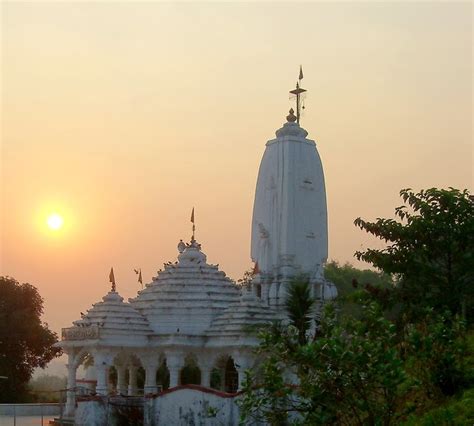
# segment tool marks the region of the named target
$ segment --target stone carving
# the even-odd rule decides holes
[[[62,328],[62,340],[82,340],[99,339],[99,326],[90,326],[88,327],[78,327]]]

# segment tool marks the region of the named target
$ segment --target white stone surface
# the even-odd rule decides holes
[[[307,138],[308,133],[295,122],[291,110],[287,122],[276,133],[276,138],[267,142],[265,151],[261,162],[257,181],[252,222],[251,257],[258,266],[259,274],[254,281],[254,287],[258,287],[263,301],[281,312],[286,298],[288,283],[296,276],[303,275],[307,277],[311,285],[313,297],[321,299],[332,299],[338,294],[334,285],[324,279],[323,268],[328,256],[328,238],[326,192],[322,163],[314,141]]]
[[[229,426],[238,426],[240,413],[237,403],[238,396],[234,397],[217,392],[209,392],[198,389],[181,388],[162,394],[157,397],[144,399],[144,426],[187,426],[191,425],[210,426],[224,425]],[[108,424],[114,424],[112,410],[108,409],[106,399],[99,400],[79,401],[75,416],[75,424],[79,426],[104,426]]]
[[[99,400],[89,401],[79,402],[74,416],[75,422],[74,421],[75,426],[104,426],[108,424],[107,417],[107,407],[104,402]]]
[[[153,333],[147,319],[143,316],[128,303],[124,302],[122,297],[116,291],[112,291],[103,297],[102,301],[94,304],[92,308],[83,316],[81,320],[74,321],[74,325],[79,331],[86,330],[93,327],[98,327],[99,331],[98,336],[101,341],[111,340],[127,340],[128,345],[135,344],[143,345],[147,341],[147,337]]]
[[[325,185],[322,164],[314,141],[306,138],[307,132],[296,123],[286,122],[282,128],[276,132],[277,138],[267,142],[258,175],[254,205],[252,226],[251,257],[258,265],[261,272],[267,274],[288,276],[298,273],[307,273],[312,277],[320,274],[322,264],[327,260],[328,248],[327,213]]]
[[[203,336],[214,318],[225,310],[232,303],[239,299],[239,290],[234,283],[215,265],[209,265],[206,261],[206,255],[202,252],[198,243],[194,241],[185,248],[183,252],[179,254],[177,263],[169,263],[164,265],[164,270],[159,272],[158,276],[140,292],[136,298],[130,300],[132,306],[143,314],[149,321],[155,335],[179,335]]]
[[[163,395],[155,399],[155,424],[159,426],[166,426],[170,425],[183,426],[193,425],[214,426],[220,425],[233,426],[239,425],[239,409],[234,398],[227,398],[211,393],[205,393],[201,391],[192,389],[180,389]]]
[[[221,345],[226,341],[237,338],[240,341],[253,339],[253,344],[258,346],[258,341],[252,332],[257,327],[278,320],[278,315],[274,310],[263,304],[261,300],[254,295],[252,291],[244,290],[238,302],[235,302],[231,305],[219,316],[213,321],[211,327],[206,331],[207,336],[212,337],[216,346]]]

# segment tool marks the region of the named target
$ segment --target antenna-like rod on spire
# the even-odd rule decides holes
[[[301,113],[301,94],[305,92],[306,92],[306,90],[300,87],[301,80],[303,79],[303,74],[302,67],[300,64],[300,70],[299,74],[298,81],[296,84],[296,88],[295,89],[290,91],[291,94],[296,95],[296,114],[297,122],[299,125]],[[303,108],[304,110],[304,105]]]
[[[193,206],[191,217],[191,221],[193,225],[192,226],[192,235],[191,242],[194,242],[195,240],[195,223],[194,212],[194,208]]]

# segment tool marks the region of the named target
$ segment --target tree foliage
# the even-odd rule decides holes
[[[60,354],[61,350],[52,346],[57,340],[57,335],[49,329],[47,325],[40,320],[43,312],[43,300],[35,287],[29,284],[20,284],[15,279],[8,277],[0,277],[0,375],[8,378],[0,381],[0,402],[15,402],[24,400],[27,390],[27,384],[31,377],[34,369],[38,367],[44,368],[49,361]]]
[[[335,284],[338,292],[337,300],[338,304],[338,309],[344,314],[355,316],[360,316],[361,312],[360,306],[352,300],[350,296],[360,288],[362,287],[370,289],[375,292],[383,292],[384,295],[389,290],[393,288],[396,283],[392,275],[377,270],[359,269],[348,263],[342,265],[333,260],[325,264],[324,273],[326,279]]]
[[[336,285],[338,292],[338,296],[344,297],[349,295],[356,291],[356,282],[362,285],[371,284],[371,285],[383,288],[392,288],[394,284],[394,281],[392,276],[378,270],[362,269],[358,269],[349,263],[341,264],[334,260],[332,260],[325,265],[324,270],[325,278]]]
[[[314,319],[314,315],[313,308],[315,303],[310,294],[310,287],[309,280],[304,277],[299,277],[292,281],[289,287],[285,305],[289,320],[298,332],[298,340],[300,344],[304,344],[307,342],[308,334]]]
[[[261,343],[257,351],[263,361],[258,370],[248,372],[241,404],[244,419],[254,418],[275,425],[297,424],[378,425],[400,424],[408,418],[412,419],[442,403],[474,382],[472,355],[466,343],[473,311],[474,237],[473,201],[468,191],[430,189],[416,193],[402,189],[401,195],[406,205],[395,209],[397,219],[377,219],[374,223],[356,219],[356,225],[386,242],[386,249],[370,249],[355,254],[358,259],[369,262],[380,271],[358,271],[349,265],[328,264],[325,277],[337,284],[341,297],[327,306],[318,327],[311,331],[297,320],[312,302],[307,292],[293,290],[293,301],[287,305],[290,321],[288,327],[278,322],[260,332]],[[343,299],[357,306],[357,313],[340,307]],[[299,312],[298,318],[290,312]],[[300,338],[304,329],[305,339]]]
[[[470,320],[473,315],[474,281],[474,203],[468,191],[461,191],[451,188],[447,190],[432,188],[416,193],[409,189],[402,190],[400,194],[405,204],[395,209],[396,219],[379,218],[374,222],[369,222],[359,218],[355,220],[355,225],[389,244],[383,249],[372,249],[356,252],[356,257],[371,264],[387,274],[394,274],[400,278],[394,296],[396,301],[403,304],[403,314],[416,317],[421,308],[428,306],[440,311],[447,309],[454,314],[461,314]]]
[[[35,402],[60,402],[65,393],[64,392],[67,386],[67,380],[65,376],[60,376],[44,374],[30,380],[28,384],[28,388],[31,396],[31,400]]]
[[[394,424],[399,413],[398,408],[402,394],[399,388],[406,378],[401,357],[396,348],[396,337],[394,325],[384,318],[376,302],[362,303],[362,316],[359,320],[349,316],[337,321],[334,305],[328,305],[317,332],[317,336],[301,345],[298,329],[292,325],[275,331],[275,326],[260,333],[261,343],[258,351],[263,360],[258,371],[248,372],[241,406],[244,417],[266,422],[273,425],[298,424],[316,425],[321,424],[356,425]]]

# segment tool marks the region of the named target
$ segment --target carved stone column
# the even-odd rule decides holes
[[[97,363],[99,364],[94,367],[96,367],[97,379],[96,391],[98,395],[107,395],[108,393],[108,368],[106,364],[102,363]]]
[[[175,353],[166,353],[166,362],[170,375],[170,388],[175,387],[179,385],[179,378],[180,372],[184,365],[184,358],[183,354]]]
[[[156,376],[159,365],[158,361],[154,361],[152,362],[148,362],[145,366],[145,388],[144,390],[145,394],[156,393],[157,393],[157,389]]]
[[[272,285],[268,282],[262,282],[261,286],[262,290],[262,292],[261,299],[264,304],[268,306],[269,304],[269,297],[270,285]]]
[[[117,375],[117,393],[120,395],[125,395],[127,392],[127,385],[125,380],[126,376],[126,367],[123,365],[116,365]]]
[[[130,365],[128,369],[129,371],[129,375],[128,394],[129,396],[136,395],[137,393],[137,377],[138,367],[133,365]]]
[[[209,387],[210,389],[211,385],[210,383],[211,379],[211,374],[212,368],[211,368],[207,366],[203,366],[201,369],[201,386]]]
[[[72,416],[74,415],[76,399],[76,375],[77,365],[74,358],[73,354],[68,354],[68,361],[67,368],[68,372],[67,383],[67,399],[65,409],[65,416]]]
[[[216,355],[211,353],[203,353],[198,355],[198,366],[201,372],[201,386],[209,387],[211,387],[210,381],[211,383],[211,373],[215,363]]]
[[[234,358],[235,362],[235,366],[238,373],[238,390],[242,390],[243,384],[245,380],[245,370],[249,369],[250,368],[252,364],[251,360],[249,356],[245,354],[239,355],[236,354],[233,358]]]

